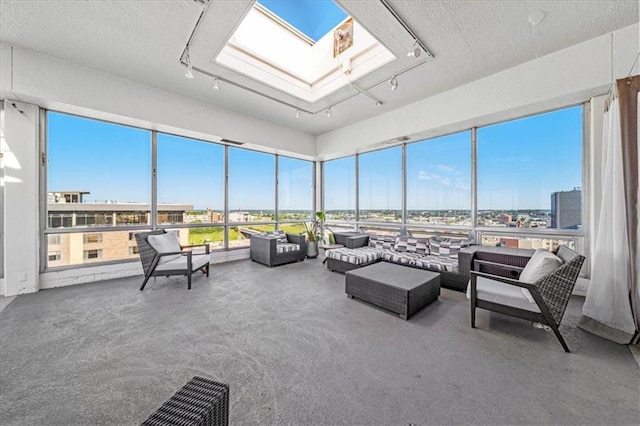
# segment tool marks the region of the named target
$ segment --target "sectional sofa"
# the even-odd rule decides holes
[[[512,271],[522,268],[533,254],[535,250],[528,250],[474,245],[471,240],[438,237],[418,238],[407,236],[377,236],[354,232],[335,232],[334,236],[337,244],[341,244],[345,247],[326,251],[326,263],[329,270],[343,273],[347,271],[383,261],[438,272],[441,276],[441,286],[453,290],[466,291],[474,261],[482,260],[486,272],[504,276],[507,272],[503,269],[496,268],[491,271],[491,263],[495,262],[516,267]]]

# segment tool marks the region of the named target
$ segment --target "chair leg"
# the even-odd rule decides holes
[[[150,277],[150,275],[148,276],[146,276],[143,282],[141,288],[140,286],[140,290],[141,292],[144,288]]]
[[[192,278],[191,273],[189,270],[187,274],[188,278],[188,290],[192,289],[191,288],[191,282]]]
[[[210,266],[208,263],[206,266],[206,276],[209,277]]]
[[[548,324],[553,331],[557,338],[560,342],[565,352],[570,353],[570,351],[564,339],[560,333],[558,327],[553,322],[549,322]]]
[[[473,299],[470,304],[471,308],[471,327],[474,328],[475,328],[475,317],[476,309]]]

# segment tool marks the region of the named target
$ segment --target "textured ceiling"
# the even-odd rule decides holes
[[[389,4],[425,44],[436,57],[399,76],[399,88],[394,91],[389,90],[387,79],[400,70],[423,61],[405,56],[412,39],[390,15],[379,1],[343,0],[337,2],[370,32],[398,56],[398,60],[358,80],[357,84],[384,104],[378,107],[368,96],[359,94],[333,107],[334,114],[330,120],[322,113],[295,118],[295,110],[241,88],[222,83],[220,91],[211,90],[212,78],[197,72],[193,80],[184,79],[184,66],[180,64],[180,57],[202,11],[202,6],[192,0],[158,1],[154,0],[122,1],[14,1],[0,0],[0,40],[104,72],[316,135],[368,118],[592,38],[638,22],[638,1],[440,1],[388,0]],[[310,111],[318,111],[357,92],[349,86],[312,105],[221,67],[212,62],[253,2],[249,0],[221,1],[211,0],[191,43],[191,56],[195,67]],[[544,19],[535,25],[529,24],[529,18],[544,15]]]

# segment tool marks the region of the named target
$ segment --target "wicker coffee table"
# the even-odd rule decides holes
[[[437,299],[440,294],[440,273],[384,262],[379,262],[372,265],[345,272],[345,291],[348,297],[362,300],[395,313],[405,320],[431,302]]]

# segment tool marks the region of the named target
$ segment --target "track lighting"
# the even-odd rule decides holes
[[[398,81],[396,76],[393,76],[389,81],[391,91],[392,90],[396,90],[398,87]]]
[[[296,113],[295,118],[300,118],[300,110],[298,110],[300,109],[296,110]]]
[[[331,118],[332,114],[332,108],[330,107],[329,106],[326,110],[326,114],[328,118]]]
[[[409,52],[408,51],[407,56],[417,58],[421,55],[421,51],[422,52],[419,44],[417,40],[415,40],[413,46]]]
[[[187,63],[187,72],[185,73],[185,77],[189,79],[193,79],[194,77],[192,71],[192,66],[190,58],[189,48],[188,47],[186,48],[185,59]]]
[[[214,80],[214,86],[213,84],[212,89],[216,90],[220,90],[219,82],[219,78],[217,76]]]

